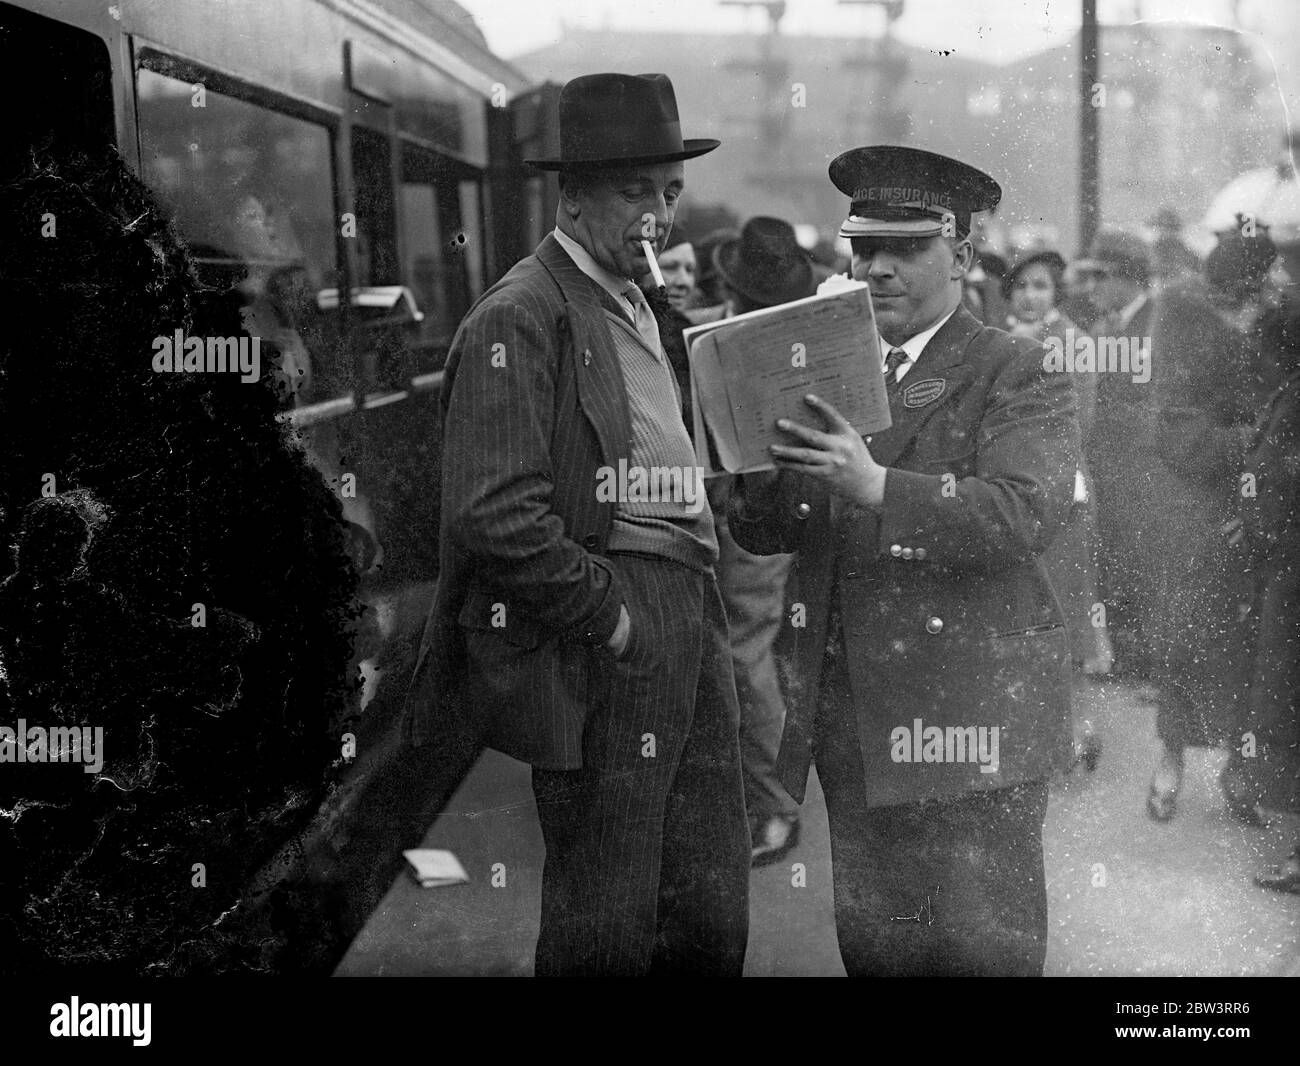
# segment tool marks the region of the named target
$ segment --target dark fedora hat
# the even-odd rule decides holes
[[[717,139],[682,139],[676,96],[668,76],[656,73],[639,75],[604,73],[578,77],[567,82],[561,91],[558,104],[560,156],[553,159],[531,159],[524,161],[540,169],[549,170],[672,162],[698,157],[720,146]]]
[[[793,228],[787,221],[771,217],[757,216],[745,222],[739,237],[722,242],[714,251],[715,263],[727,285],[752,301],[770,306],[812,296],[816,289],[816,279],[810,257],[797,242]]]

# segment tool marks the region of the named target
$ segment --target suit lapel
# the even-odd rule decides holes
[[[974,372],[964,362],[966,349],[970,341],[983,327],[962,305],[957,310],[926,346],[920,357],[897,386],[891,409],[892,424],[890,428],[872,436],[869,449],[876,461],[885,466],[892,466],[912,443],[933,414],[951,400],[969,380]]]
[[[565,302],[580,403],[598,438],[605,461],[612,464],[620,457],[627,456],[631,434],[631,420],[623,376],[610,334],[606,311],[616,311],[618,305],[605,290],[581,271],[552,235],[548,234],[537,250],[537,258],[554,279]]]
[[[604,308],[607,320],[613,328],[620,328],[637,344],[655,357],[657,361],[663,362],[663,357],[651,350],[649,346],[634,325],[627,320],[626,316],[613,311],[608,306]],[[609,302],[613,302],[611,297]],[[608,293],[605,294],[608,299]]]

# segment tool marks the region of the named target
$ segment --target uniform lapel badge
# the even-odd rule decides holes
[[[928,379],[908,385],[903,391],[902,396],[904,406],[910,409],[920,408],[936,400],[945,392],[947,382],[943,379]]]

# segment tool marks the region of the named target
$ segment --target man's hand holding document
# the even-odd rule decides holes
[[[698,465],[706,471],[706,476],[772,470],[775,466],[768,446],[792,443],[790,435],[777,429],[777,420],[806,421],[808,408],[803,398],[811,392],[829,402],[859,434],[871,434],[890,427],[891,421],[882,372],[882,361],[869,291],[864,283],[841,280],[835,286],[826,285],[814,296],[687,329],[683,332],[689,355],[694,401],[694,435]]]

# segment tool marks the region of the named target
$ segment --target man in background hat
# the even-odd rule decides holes
[[[1182,239],[1183,225],[1176,209],[1169,205],[1163,205],[1146,223],[1154,232],[1151,244],[1151,259],[1152,273],[1157,286],[1162,288],[1170,284],[1191,279],[1199,274],[1202,266],[1200,258]]]
[[[1079,445],[1071,381],[1046,371],[1040,345],[982,325],[961,305],[963,278],[971,265],[970,214],[996,204],[1001,190],[991,177],[958,161],[915,149],[888,146],[853,149],[831,162],[831,180],[853,200],[841,233],[852,242],[854,277],[870,285],[894,424],[864,440],[822,399],[808,396],[809,425],[781,421],[790,443],[772,447],[780,475],[744,475],[728,516],[740,546],[759,553],[797,551],[788,597],[805,605],[804,626],[789,628],[796,661],[779,763],[786,786],[802,800],[810,762],[816,762],[829,813],[837,930],[842,960],[850,975],[1041,974],[1046,952],[1047,913],[1042,844],[1048,777],[1070,761],[1069,655],[1061,613],[1038,555],[1063,528],[1070,510]]]
[[[798,806],[781,783],[776,766],[785,714],[785,704],[773,648],[785,617],[784,591],[793,556],[786,554],[755,556],[737,545],[726,527],[726,509],[733,478],[724,475],[710,481],[710,500],[716,514],[720,554],[717,579],[727,608],[732,656],[741,713],[741,753],[752,846],[751,861],[756,866],[775,864],[798,844]],[[760,216],[747,220],[738,236],[721,241],[713,255],[724,295],[723,313],[704,322],[730,317],[813,296],[816,290],[816,277],[811,259],[798,243],[792,226],[784,220]]]
[[[1092,303],[1101,318],[1093,325],[1098,332],[1120,333],[1125,331],[1149,334],[1154,308],[1150,301],[1151,266],[1149,249],[1141,237],[1116,229],[1101,229],[1094,238],[1086,255],[1073,264],[1079,283],[1079,293]]]
[[[434,740],[448,723],[469,720],[491,745],[529,764],[546,849],[536,970],[540,974],[740,974],[746,942],[748,851],[737,739],[738,716],[724,613],[712,570],[718,554],[714,525],[653,315],[636,281],[650,269],[640,241],[662,250],[684,185],[683,161],[717,148],[717,140],[682,140],[672,83],[663,75],[598,74],[571,80],[560,93],[560,155],[532,165],[560,172],[556,230],[482,297],[460,326],[448,356],[442,399],[445,420],[440,581],[408,702],[408,726],[414,742]],[[666,491],[644,492],[651,469],[677,473]]]

